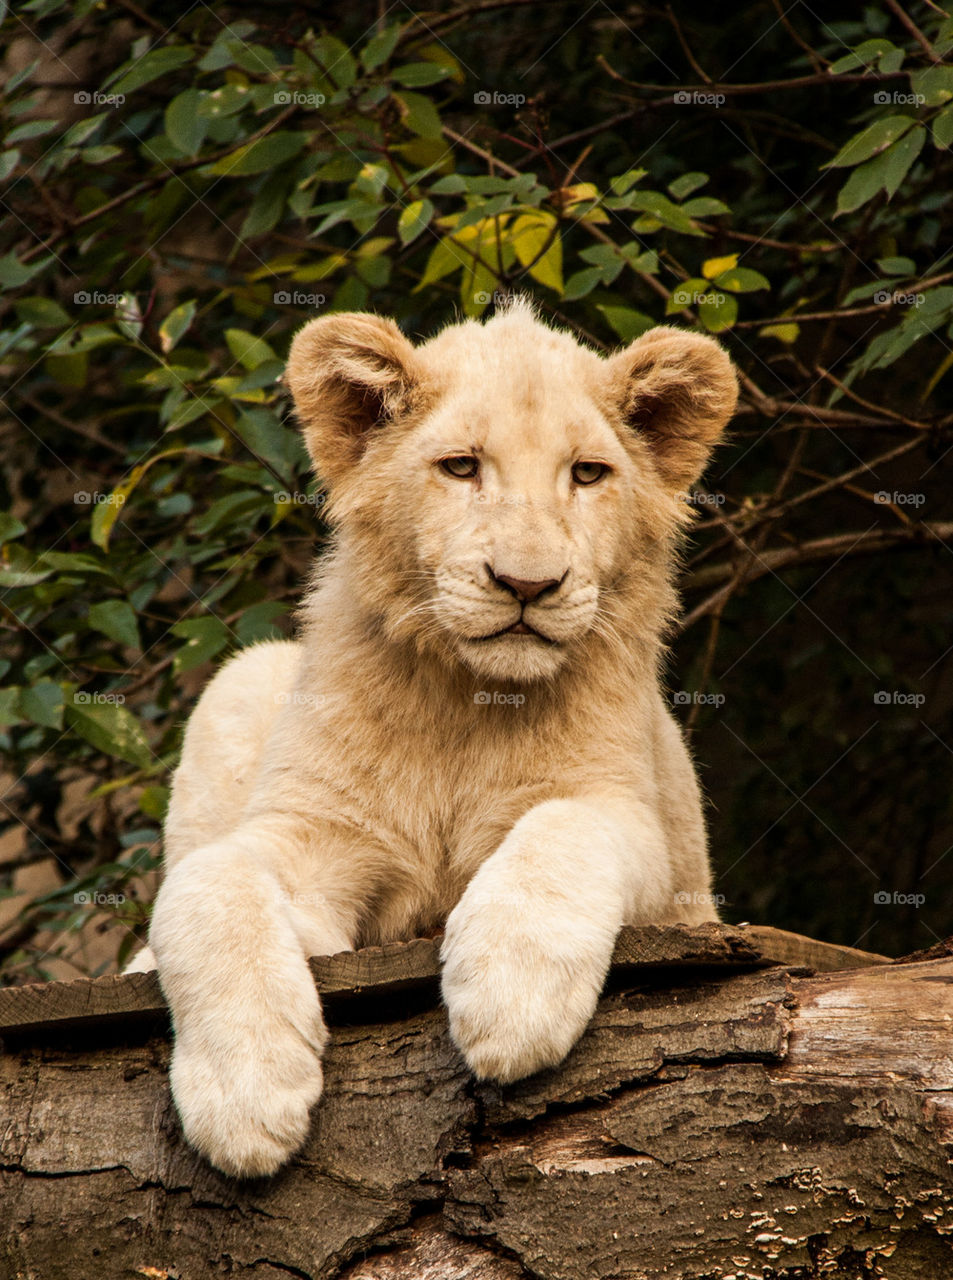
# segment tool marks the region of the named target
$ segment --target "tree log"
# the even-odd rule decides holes
[[[623,931],[605,991],[587,1033],[560,1067],[504,1088],[473,1081],[449,1038],[436,984],[438,944],[432,939],[312,961],[332,1026],[324,1089],[304,1151],[276,1178],[237,1183],[212,1170],[183,1143],[168,1088],[169,1028],[154,974],[13,989],[0,993],[0,1280],[84,1280],[88,1277],[197,1280],[220,1275],[291,1276],[349,1280],[786,1280],[833,1276],[870,1280],[951,1280],[953,1264],[953,961],[948,954],[901,963],[764,929],[705,926]]]

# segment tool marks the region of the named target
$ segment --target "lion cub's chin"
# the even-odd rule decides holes
[[[527,683],[551,678],[561,667],[566,657],[566,650],[564,646],[534,636],[505,634],[491,639],[481,640],[458,639],[456,645],[457,651],[462,660],[475,675],[497,681]]]

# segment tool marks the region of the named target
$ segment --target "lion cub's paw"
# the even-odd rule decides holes
[[[196,1041],[179,1033],[170,1072],[172,1090],[187,1141],[221,1172],[240,1179],[274,1174],[303,1145],[310,1128],[309,1110],[322,1093],[323,1077],[320,1056],[294,1028],[263,1018],[256,1034],[248,1034],[245,1043],[228,1046],[209,1037]]]
[[[443,950],[443,994],[448,1011],[452,1038],[477,1077],[507,1083],[560,1063],[582,1034],[594,1013],[611,954],[614,938],[578,922],[505,920],[501,911],[469,906],[465,895],[448,920]]]

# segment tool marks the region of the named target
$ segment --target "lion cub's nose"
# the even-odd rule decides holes
[[[499,584],[514,594],[519,601],[524,603],[534,601],[546,592],[558,587],[564,579],[550,579],[537,581],[525,580],[505,575],[497,574],[487,565],[488,571],[493,581]]]

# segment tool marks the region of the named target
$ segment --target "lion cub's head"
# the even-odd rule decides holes
[[[625,644],[626,638],[660,626],[671,597],[668,588],[673,535],[689,510],[681,497],[698,475],[736,404],[736,381],[729,359],[714,339],[666,327],[654,329],[608,359],[538,322],[528,304],[518,303],[484,324],[469,321],[449,327],[421,346],[414,347],[392,321],[367,314],[337,314],[311,321],[295,336],[286,375],[315,467],[330,488],[329,516],[339,529],[335,571],[346,574],[349,587],[386,635],[462,662],[477,675],[518,682],[548,677],[596,636]]]

